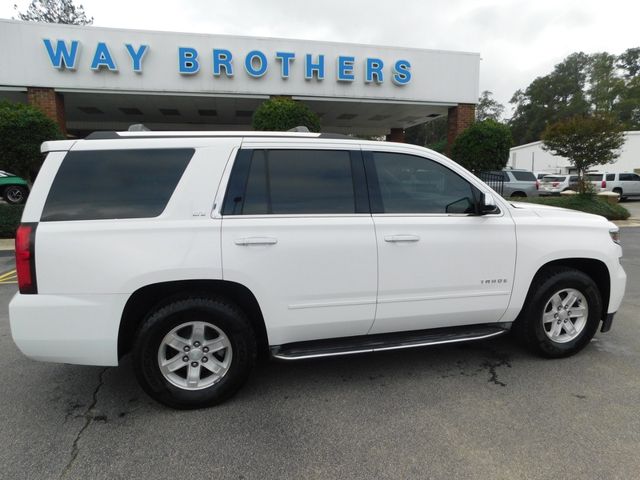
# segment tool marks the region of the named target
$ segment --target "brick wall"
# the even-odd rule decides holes
[[[449,107],[448,112],[447,148],[446,154],[450,154],[452,145],[459,134],[471,125],[475,120],[475,104],[460,104],[455,107]]]
[[[66,134],[66,126],[64,104],[64,97],[51,88],[33,87],[27,87],[27,95],[28,103],[41,109],[44,113],[58,124],[63,134]]]
[[[390,133],[391,134],[386,135],[386,141],[405,143],[405,134],[404,129],[400,128],[391,128]]]

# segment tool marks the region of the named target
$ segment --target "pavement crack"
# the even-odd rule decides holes
[[[79,415],[84,418],[84,423],[76,435],[73,442],[69,460],[65,466],[59,477],[60,480],[66,477],[73,465],[79,453],[79,443],[84,432],[94,420],[94,412],[98,399],[98,395],[100,390],[104,384],[104,376],[108,368],[104,367],[99,374],[99,380],[98,384],[94,390],[92,396],[92,401],[82,415]]]
[[[497,370],[499,367],[506,366],[511,368],[511,365],[508,359],[499,359],[494,361],[488,360],[482,363],[483,367],[487,368],[490,376],[488,382],[504,387],[506,387],[507,384],[499,380]]]

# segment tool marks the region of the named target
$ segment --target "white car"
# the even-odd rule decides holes
[[[539,191],[540,196],[558,195],[562,192],[568,190],[578,191],[579,177],[578,175],[547,175],[540,180]]]
[[[540,172],[536,171],[534,172],[533,172],[537,180],[540,181],[546,176],[554,175],[554,173],[550,172]]]
[[[433,151],[412,145],[369,141],[325,134],[250,132],[100,132],[85,139],[45,142],[41,150],[48,154],[28,199],[15,242],[19,289],[9,305],[12,338],[25,355],[36,360],[93,365],[117,365],[123,356],[131,353],[137,378],[146,392],[161,403],[178,408],[197,408],[216,404],[232,396],[246,380],[258,356],[265,355],[288,361],[485,339],[513,331],[533,351],[545,357],[567,357],[586,346],[599,328],[607,332],[621,303],[626,282],[618,229],[602,217],[538,205],[507,202],[460,165]]]

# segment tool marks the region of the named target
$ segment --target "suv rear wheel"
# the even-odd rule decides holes
[[[536,277],[532,285],[523,310],[513,326],[514,332],[529,349],[542,356],[552,358],[566,357],[575,354],[588,344],[596,332],[601,318],[602,304],[600,292],[591,278],[579,270],[563,267],[555,267],[545,270]]]
[[[156,401],[175,408],[184,409],[201,408],[218,404],[232,396],[244,383],[255,363],[256,344],[252,326],[243,312],[234,305],[222,299],[207,297],[178,299],[152,312],[144,322],[139,331],[134,348],[134,367],[137,378],[144,390]]]

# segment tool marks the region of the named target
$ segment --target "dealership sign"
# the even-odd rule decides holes
[[[206,53],[192,47],[177,47],[174,59],[177,72],[181,75],[187,76],[198,75],[205,65],[211,76],[232,78],[242,72],[251,78],[260,78],[270,74],[277,75],[286,80],[296,74],[303,75],[305,80],[323,81],[327,78],[325,66],[330,61],[335,62],[335,82],[360,82],[382,84],[389,80],[395,85],[402,86],[409,84],[412,78],[411,63],[405,59],[397,59],[389,65],[380,58],[369,56],[361,58],[351,55],[336,55],[333,59],[324,54],[305,53],[300,55],[290,51],[277,51],[272,55],[265,54],[262,50],[254,49],[243,55],[235,56],[230,49],[214,48]],[[151,47],[146,44],[123,43],[122,53],[126,61],[116,62],[114,51],[106,42],[98,42],[92,52],[89,68],[94,71],[106,70],[116,72],[126,64],[126,68],[138,74],[143,74],[144,59]],[[79,61],[79,53],[82,43],[76,39],[71,41],[43,39],[43,44],[52,67],[59,70],[77,70]],[[362,62],[362,78],[356,78],[356,62]]]

